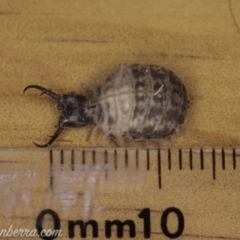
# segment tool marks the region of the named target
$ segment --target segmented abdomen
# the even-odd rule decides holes
[[[173,133],[184,121],[187,110],[187,97],[186,90],[180,79],[172,72],[165,69],[165,68],[153,65],[143,65],[135,64],[130,66],[122,66],[114,73],[105,80],[101,84],[97,89],[95,94],[91,102],[96,104],[93,114],[93,118],[96,124],[105,132],[120,137],[126,137],[137,140],[157,139],[161,139]]]

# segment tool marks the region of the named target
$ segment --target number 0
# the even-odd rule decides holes
[[[170,238],[175,238],[179,237],[182,233],[184,229],[184,217],[182,213],[178,208],[170,207],[171,208],[167,208],[163,213],[161,219],[161,227],[164,234],[166,236]],[[174,233],[169,232],[167,225],[168,214],[169,215],[171,213],[175,213],[178,219],[178,228],[176,232]]]

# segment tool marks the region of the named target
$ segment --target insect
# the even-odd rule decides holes
[[[187,93],[185,87],[180,79],[171,71],[159,66],[153,65],[148,65],[134,64],[132,65],[121,65],[117,71],[109,75],[95,90],[92,97],[88,98],[87,96],[71,92],[67,94],[60,95],[38,85],[30,85],[25,88],[24,92],[31,88],[35,88],[41,91],[41,94],[47,94],[57,102],[57,107],[61,114],[58,123],[57,130],[48,143],[41,145],[34,143],[37,147],[46,147],[52,144],[57,138],[65,127],[83,127],[89,124],[93,120],[97,126],[102,129],[105,133],[118,137],[127,138],[141,141],[162,139],[174,133],[184,122],[188,106]]]

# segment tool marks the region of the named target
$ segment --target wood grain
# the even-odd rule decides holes
[[[240,1],[236,0],[169,0],[121,0],[76,1],[72,0],[0,0],[0,114],[1,118],[0,131],[0,148],[24,148],[35,147],[31,142],[44,143],[48,140],[47,135],[51,135],[58,120],[58,113],[54,106],[54,102],[46,96],[39,96],[39,92],[32,90],[23,95],[23,90],[27,85],[36,84],[49,88],[61,94],[72,91],[87,93],[86,87],[93,89],[104,79],[107,71],[113,71],[122,63],[140,63],[164,65],[181,77],[188,91],[190,106],[186,121],[182,129],[172,137],[160,142],[146,143],[133,143],[119,140],[120,146],[154,146],[173,147],[232,146],[240,145],[240,92]],[[238,217],[239,205],[239,175],[235,174],[233,178],[228,164],[225,171],[216,176],[219,182],[213,181],[209,183],[206,176],[202,174],[200,180],[191,181],[200,174],[200,170],[191,174],[187,170],[177,179],[175,174],[169,175],[166,168],[162,170],[165,175],[164,181],[169,183],[165,193],[161,192],[156,193],[151,187],[157,180],[157,165],[153,170],[154,174],[147,173],[149,182],[144,188],[125,185],[118,189],[115,184],[110,183],[104,191],[104,195],[99,195],[94,206],[111,204],[104,219],[116,217],[124,219],[129,212],[140,227],[142,221],[137,216],[142,206],[155,208],[153,228],[160,230],[157,219],[166,207],[173,206],[180,207],[190,220],[187,224],[184,239],[239,239]],[[5,197],[6,207],[0,217],[1,228],[8,228],[13,222],[15,229],[36,221],[30,218],[45,206],[48,199],[52,208],[61,198],[52,199],[47,188],[49,172],[44,158],[36,161],[34,153],[30,159],[18,154],[15,159],[5,157],[1,163],[1,188],[4,192],[0,198]],[[86,140],[93,126],[89,126],[83,129],[66,129],[52,147],[111,147],[116,145],[98,130],[90,140]],[[13,197],[16,192],[7,191],[12,189],[21,192],[17,199],[24,201],[24,193],[29,193],[33,201],[23,209],[13,207],[17,205]],[[72,218],[79,219],[76,211],[72,217],[64,208],[60,213],[65,217],[63,227],[67,229],[67,221]],[[88,186],[83,180],[78,200],[80,206],[84,200],[87,205],[87,200],[80,198],[86,191]],[[3,177],[18,177],[6,189]],[[36,179],[26,174],[38,171],[38,166],[43,167]],[[216,157],[216,167],[220,166],[220,151]],[[164,236],[155,231],[154,239],[159,239]],[[14,214],[12,219],[5,212],[10,209]],[[200,226],[208,230],[203,237]],[[195,207],[202,203],[204,211]],[[230,152],[225,161],[231,162]],[[209,175],[213,173],[210,165],[208,165]],[[23,192],[31,186],[34,191]],[[183,161],[183,170],[188,166]],[[122,211],[126,203],[129,208]],[[199,163],[199,156],[193,158]],[[79,190],[77,182],[73,187]],[[102,190],[101,186],[97,188],[97,192]],[[140,152],[139,157],[144,159]],[[137,235],[141,237],[142,231]]]
[[[240,19],[240,4],[238,0],[202,1],[191,1],[187,0],[173,1],[138,0],[128,1],[73,1],[53,0],[43,1],[13,0],[9,1],[3,0],[0,4],[0,54],[1,58],[0,71],[0,107],[1,119],[0,134],[1,138],[0,147],[33,147],[32,141],[39,143],[45,143],[48,139],[45,135],[51,135],[55,130],[54,126],[58,120],[58,113],[54,106],[54,102],[46,96],[39,97],[39,92],[32,90],[23,95],[22,91],[27,85],[36,84],[49,88],[61,94],[72,91],[87,93],[86,87],[94,89],[105,76],[107,71],[114,71],[121,63],[140,63],[164,65],[182,78],[187,88],[190,102],[190,106],[185,125],[177,134],[159,143],[148,143],[148,146],[189,146],[222,145],[231,146],[240,144],[240,114],[239,110],[240,100],[240,63],[240,33],[239,29]],[[86,139],[94,125],[81,129],[66,129],[53,146],[62,147],[115,146],[100,130],[87,142]],[[137,146],[146,144],[132,143],[128,141],[119,142],[120,146]]]

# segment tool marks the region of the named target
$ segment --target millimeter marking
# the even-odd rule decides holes
[[[117,150],[114,150],[114,166],[116,172],[117,170]]]
[[[201,148],[200,153],[201,166],[201,170],[204,170],[204,157],[203,148]]]
[[[75,163],[74,158],[74,150],[72,150],[71,153],[71,170],[74,171],[74,167]],[[84,152],[85,151],[81,152],[84,153]]]
[[[162,186],[161,179],[161,156],[160,149],[158,149],[158,185],[160,190]]]
[[[222,150],[222,169],[225,170],[225,151],[223,147]]]
[[[128,169],[128,150],[126,148],[125,153],[125,169]]]
[[[233,149],[233,168],[235,171],[236,167],[236,151],[234,147]]]
[[[186,155],[189,159],[187,163],[191,171],[200,169],[202,171],[207,170],[205,167],[205,156],[211,157],[212,179],[216,180],[217,177],[216,172],[220,169],[216,167],[220,165],[222,170],[226,170],[226,149],[227,149],[228,155],[232,155],[232,169],[235,170],[237,169],[236,162],[237,156],[235,147],[229,150],[229,148],[189,148],[189,149],[184,148],[176,149],[172,148],[164,149],[144,149],[146,158],[146,164],[145,171],[152,171],[151,164],[157,162],[158,188],[162,190],[162,165],[164,161],[165,165],[167,162],[167,168],[169,171],[173,170],[174,166],[172,162],[173,155],[178,157],[178,171],[187,170],[183,167],[186,160]],[[140,171],[143,165],[140,162],[140,156],[139,149],[123,149],[119,148],[114,150],[113,154],[108,154],[109,149],[102,150],[104,158],[104,164],[105,178],[108,179],[108,171],[109,165],[112,161],[115,171],[119,171],[118,166],[118,162],[121,161],[121,156],[119,159],[118,155],[123,155],[124,159],[124,167],[127,172],[129,169],[129,163],[131,167],[135,166],[136,171]],[[53,153],[54,149],[49,150],[50,172],[50,187],[52,190],[54,182],[53,165],[54,158]],[[68,159],[65,159],[65,150],[60,150],[60,157],[59,161],[61,165],[61,169],[63,170],[64,166],[68,161]],[[80,151],[77,149],[72,149],[71,152],[70,162],[71,164],[71,170],[75,172],[75,151]],[[85,170],[86,158],[86,150],[81,148],[82,160],[82,170]],[[99,153],[97,149],[92,149],[92,163],[95,169],[96,159]],[[199,168],[194,167],[195,161],[200,161]],[[217,162],[216,155],[222,159],[218,165]],[[165,152],[166,162],[162,157],[161,152]],[[129,151],[133,151],[132,157],[130,159]],[[152,156],[155,151],[156,158],[155,160]],[[136,164],[130,164],[130,161],[134,161]],[[134,157],[136,159],[131,159]],[[184,153],[185,159],[183,156]],[[177,155],[173,153],[177,153]],[[199,157],[197,156],[199,153]]]
[[[171,170],[171,151],[172,150],[168,149],[168,169]]]
[[[139,154],[138,156],[139,153],[137,148],[136,150],[136,168],[138,171],[139,165]]]
[[[147,156],[147,170],[149,171],[150,170],[150,166],[149,153],[149,149],[147,149],[147,154],[146,152]]]
[[[54,188],[53,187],[53,157],[52,150],[49,151],[50,161],[50,189]]]
[[[216,162],[215,157],[215,150],[213,147],[212,152],[212,162],[213,176],[214,181],[216,178],[216,164],[215,160]]]
[[[189,154],[190,166],[190,170],[193,170],[193,163],[192,160],[193,162],[192,152],[192,148],[190,148]]]
[[[183,150],[179,149],[179,169],[182,170],[182,151]]]

